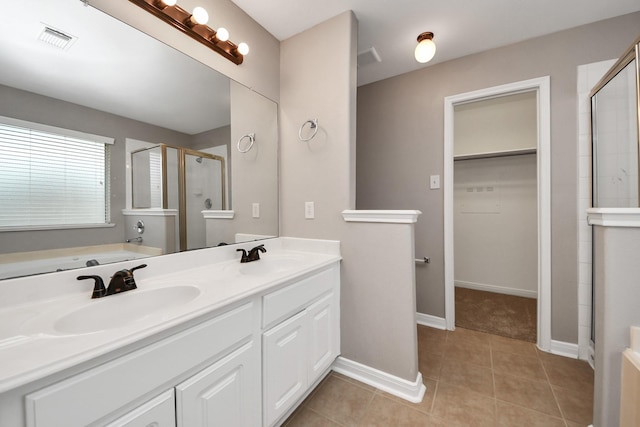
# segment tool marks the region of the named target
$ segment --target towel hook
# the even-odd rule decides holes
[[[255,133],[250,133],[243,136],[238,140],[237,145],[237,150],[241,153],[247,153],[253,147],[255,140]],[[244,139],[249,139],[249,143],[247,147],[245,149],[241,149],[241,144]]]
[[[299,133],[299,137],[300,141],[306,142],[309,141],[314,138],[318,130],[318,119],[316,118],[314,119],[310,119],[304,122],[300,128]],[[302,132],[304,128],[307,123],[310,124],[310,128],[312,131],[311,135],[307,138],[303,138],[302,136]]]

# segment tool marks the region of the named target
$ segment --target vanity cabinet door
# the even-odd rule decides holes
[[[250,341],[220,360],[176,387],[176,403],[177,427],[238,426],[254,427],[261,425],[261,413],[260,409],[261,395],[259,365],[260,367],[260,350],[255,341]]]
[[[307,312],[303,311],[276,326],[263,334],[263,346],[264,352],[263,356],[264,406],[265,425],[270,426],[284,414],[306,391],[308,382],[307,381]]]
[[[106,425],[105,427],[176,427],[174,390],[171,389],[134,410],[122,417]]]
[[[334,292],[331,293],[310,306],[307,310],[308,316],[309,330],[308,353],[307,357],[308,363],[308,381],[310,385],[324,373],[331,365],[337,356],[339,351],[339,320],[338,309]]]

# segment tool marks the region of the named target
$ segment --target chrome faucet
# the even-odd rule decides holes
[[[137,288],[132,271],[146,267],[146,263],[141,265],[129,269],[125,269],[118,271],[113,275],[107,288],[105,286],[101,277],[96,275],[78,276],[77,280],[94,279],[94,288],[91,299],[99,298],[135,289]]]
[[[264,253],[268,251],[264,248],[264,244],[255,247],[248,251],[248,252],[244,249],[236,249],[242,252],[241,263],[245,263],[260,260],[260,252]]]

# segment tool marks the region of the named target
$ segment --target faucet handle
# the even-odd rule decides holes
[[[236,249],[237,252],[242,252],[241,261],[239,262],[244,263],[248,262],[248,258],[247,251],[244,249]]]
[[[100,298],[106,296],[107,292],[103,281],[101,277],[97,275],[82,275],[77,277],[77,280],[94,279],[94,288],[91,299]]]

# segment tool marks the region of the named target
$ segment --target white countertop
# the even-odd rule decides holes
[[[0,281],[0,393],[61,371],[180,325],[188,321],[219,309],[340,260],[339,242],[303,239],[277,238],[263,241],[180,253],[126,262],[9,280]],[[120,301],[125,307],[129,296],[143,302],[145,292],[149,295],[159,289],[185,285],[194,296],[162,309],[152,308],[148,315],[126,322],[118,321]],[[76,276],[94,274],[102,276],[106,286],[111,275],[117,270],[134,267],[143,261],[148,267],[134,272],[138,289],[98,299],[91,300],[92,280],[77,281]],[[67,314],[82,310],[91,313],[92,307],[107,302],[113,312],[114,322],[105,322],[104,327],[87,333],[60,332],[56,322]],[[261,254],[261,260],[240,265],[237,248],[247,249],[262,243],[266,246],[267,253]]]

